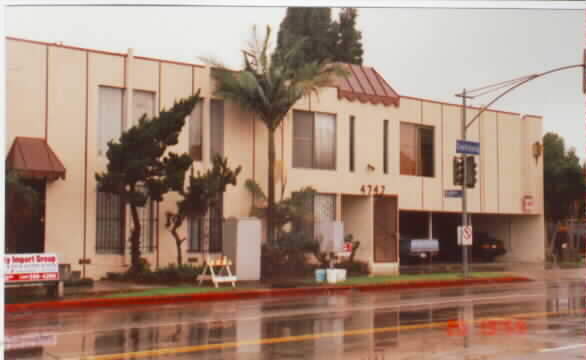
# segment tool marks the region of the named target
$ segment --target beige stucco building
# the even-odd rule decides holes
[[[227,217],[247,217],[253,199],[243,184],[246,179],[253,179],[266,189],[267,167],[267,132],[260,120],[231,103],[214,97],[209,67],[140,56],[77,48],[9,37],[7,44],[7,165],[21,172],[24,177],[35,177],[45,196],[42,242],[31,245],[19,238],[7,239],[8,251],[44,251],[57,253],[60,260],[86,276],[97,278],[108,272],[125,270],[130,262],[127,239],[131,221],[114,197],[96,194],[95,172],[104,170],[106,143],[136,122],[145,111],[151,114],[200,89],[203,100],[190,117],[174,151],[192,153],[196,170],[208,168],[212,153],[223,153],[232,165],[242,165],[238,186],[229,189],[217,214]],[[398,232],[452,234],[449,240],[440,239],[440,245],[454,248],[455,227],[460,222],[461,200],[444,197],[444,191],[454,189],[452,163],[461,126],[461,106],[409,96],[399,96],[373,68],[355,66],[350,68],[352,75],[334,87],[322,89],[320,96],[300,101],[287,116],[277,135],[278,193],[285,185],[285,196],[308,185],[318,190],[314,208],[316,218],[341,220],[345,231],[362,242],[357,255],[377,272],[397,271],[399,258]],[[490,110],[483,113],[468,131],[468,139],[481,142],[481,152],[477,158],[479,178],[475,188],[468,190],[468,205],[475,228],[489,233],[506,242],[507,258],[522,261],[542,261],[544,256],[543,189],[542,156],[536,156],[534,144],[542,140],[542,117]],[[175,261],[176,253],[173,238],[165,227],[165,213],[173,208],[176,196],[169,193],[163,202],[147,206],[143,211],[143,254],[153,266],[163,266]],[[184,246],[184,258],[201,262],[202,245],[198,238],[198,223],[194,222],[180,230],[189,239]],[[221,239],[214,239],[214,229],[209,251],[221,251]],[[470,107],[466,113],[471,119],[479,109]],[[522,205],[528,197],[534,202],[532,208]]]

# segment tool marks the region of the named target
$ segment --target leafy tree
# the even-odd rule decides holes
[[[241,170],[240,165],[234,170],[229,168],[226,158],[216,155],[213,159],[213,167],[202,174],[198,171],[197,176],[190,175],[188,188],[185,192],[182,188],[179,192],[181,198],[177,203],[177,208],[175,212],[170,211],[166,213],[167,219],[166,226],[170,231],[175,239],[177,250],[177,264],[182,266],[182,254],[181,247],[185,239],[180,237],[177,231],[183,224],[188,217],[203,217],[207,213],[209,208],[213,206],[221,199],[220,195],[226,191],[228,185],[236,185],[237,177]]]
[[[583,210],[584,204],[584,189],[585,185],[584,176],[584,168],[581,164],[573,148],[566,150],[563,138],[553,132],[548,132],[543,136],[544,176],[544,202],[545,218],[549,225],[548,230],[550,240],[550,251],[553,251],[554,241],[557,234],[557,227],[555,225],[576,214],[576,203],[581,204],[578,208]]]
[[[217,88],[215,94],[238,104],[244,109],[257,114],[268,129],[268,176],[267,219],[267,240],[271,242],[274,238],[275,179],[274,178],[276,154],[275,147],[275,132],[281,124],[285,116],[302,97],[318,93],[321,87],[332,85],[333,77],[347,74],[340,66],[323,63],[311,62],[296,66],[294,61],[304,45],[304,40],[297,41],[286,51],[281,51],[274,55],[272,62],[269,52],[269,45],[271,30],[268,26],[265,39],[261,42],[257,39],[255,27],[253,27],[253,39],[249,45],[249,49],[243,51],[244,69],[238,72],[228,71],[222,64],[210,60],[218,69],[212,72],[213,77],[217,80]]]
[[[186,172],[193,161],[188,154],[177,154],[173,152],[167,152],[169,147],[177,144],[179,135],[185,124],[185,118],[191,113],[193,108],[200,99],[199,93],[174,103],[170,110],[163,109],[157,116],[149,119],[145,113],[140,119],[138,123],[122,133],[118,141],[109,141],[106,155],[108,162],[106,171],[95,174],[99,191],[118,195],[122,201],[130,206],[133,226],[129,240],[131,247],[131,265],[130,272],[140,272],[142,268],[140,248],[140,239],[141,225],[137,208],[145,206],[147,200],[161,201],[166,193],[170,191],[179,191],[183,189]]]
[[[345,8],[341,10],[337,21],[332,21],[331,9],[323,7],[315,8],[294,7],[288,9],[279,29],[276,53],[285,51],[300,39],[306,39],[305,44],[293,60],[293,67],[309,62],[339,62],[355,64],[362,64],[362,58],[363,52],[361,40],[362,36],[360,31],[356,30],[357,9],[351,8]]]

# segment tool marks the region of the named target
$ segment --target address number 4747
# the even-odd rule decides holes
[[[360,191],[361,189],[361,192],[369,195],[372,194],[380,195],[384,194],[385,190],[385,186],[383,185],[374,185],[368,184],[370,185],[362,185]]]

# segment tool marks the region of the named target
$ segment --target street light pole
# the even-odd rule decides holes
[[[584,90],[586,93],[586,49],[584,52],[583,63],[579,64],[560,67],[540,73],[530,75],[471,90],[472,96],[468,95],[465,88],[461,94],[456,94],[457,97],[462,97],[463,104],[462,109],[462,129],[461,134],[462,140],[466,141],[466,130],[491,106],[498,100],[515,89],[531,81],[556,72],[577,68],[583,68],[583,78]],[[463,165],[462,165],[464,177],[462,187],[462,233],[459,235],[462,242],[463,266],[463,274],[464,278],[468,278],[468,252],[467,246],[463,244],[463,229],[468,223],[467,204],[466,200],[467,178],[467,166],[466,155],[462,154]],[[472,99],[503,88],[508,86],[508,88],[483,107],[472,117],[470,121],[466,122],[466,98]]]
[[[462,248],[463,266],[463,275],[466,280],[468,277],[468,254],[467,247],[468,246],[464,245],[463,236],[464,229],[467,225],[467,199],[466,195],[467,185],[467,166],[466,155],[462,154],[463,179],[462,184],[462,229],[460,235],[459,233]],[[461,136],[462,140],[466,141],[466,132],[467,128],[466,123],[466,100],[467,98],[466,93],[466,89],[463,89],[462,96],[463,105],[462,108],[462,121]]]

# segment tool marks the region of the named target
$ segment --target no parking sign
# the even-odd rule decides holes
[[[473,241],[473,231],[472,226],[468,225],[469,226],[458,226],[457,233],[458,231],[458,245],[462,246],[471,246]]]

